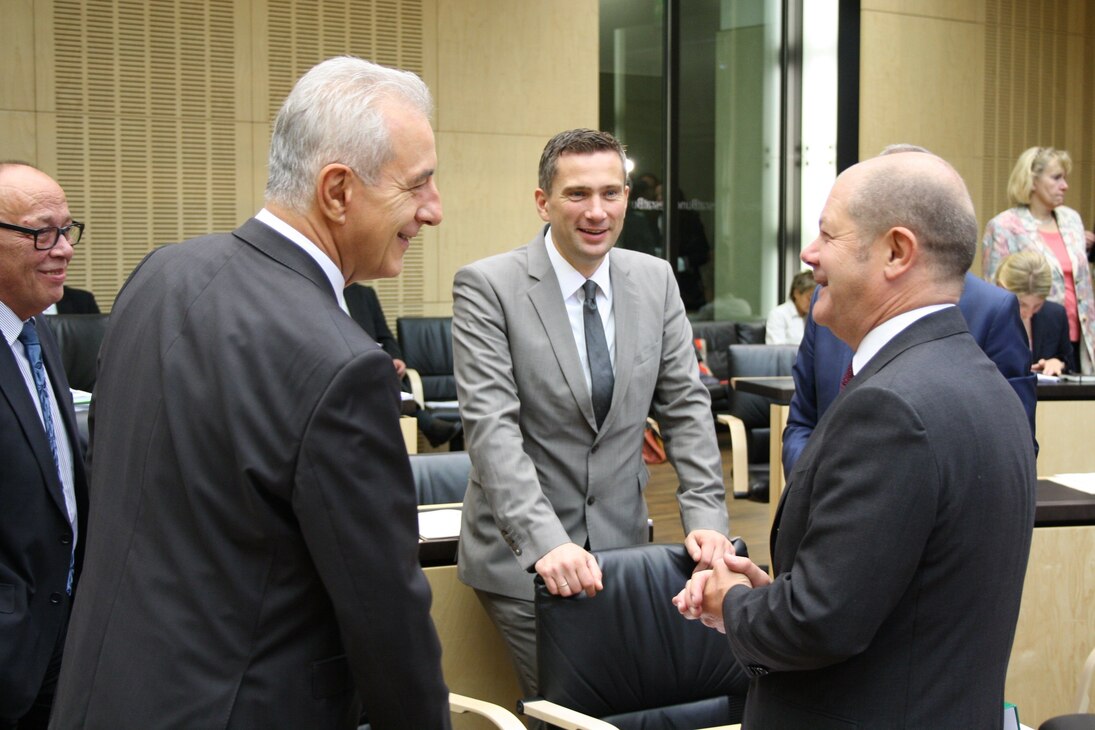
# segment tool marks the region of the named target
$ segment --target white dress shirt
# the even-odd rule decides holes
[[[583,289],[586,278],[564,259],[555,246],[549,229],[545,234],[546,248],[548,256],[557,277],[587,386],[592,393],[592,383],[586,347],[583,310],[585,295]],[[615,373],[615,331],[609,261],[611,251],[605,257],[598,268],[589,278],[599,286],[596,296],[598,311],[603,323],[607,346],[614,373]]]
[[[878,325],[867,333],[861,342],[859,347],[853,355],[852,366],[853,375],[858,374],[863,367],[891,340],[916,321],[928,315],[954,305],[950,304],[937,304],[918,308],[900,314]]]
[[[345,277],[330,257],[303,234],[264,207],[254,217],[297,245],[316,261],[329,281],[334,292],[339,306],[343,311],[350,314],[344,298],[343,291],[346,285]]]

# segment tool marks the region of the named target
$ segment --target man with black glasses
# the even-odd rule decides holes
[[[4,340],[0,350],[0,504],[0,728],[46,728],[59,672],[66,629],[82,558],[87,499],[86,481],[71,396],[55,340],[36,316],[61,298],[67,270],[84,225],[72,220],[64,192],[49,175],[25,163],[0,163],[0,329]]]

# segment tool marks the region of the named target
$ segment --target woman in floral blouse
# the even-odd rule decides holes
[[[1045,257],[1052,269],[1052,286],[1047,300],[1063,305],[1068,317],[1069,337],[1082,373],[1092,373],[1095,360],[1095,294],[1088,266],[1084,227],[1077,212],[1063,205],[1064,195],[1068,188],[1067,176],[1071,169],[1071,159],[1067,152],[1048,147],[1032,147],[1021,154],[1009,178],[1008,187],[1009,202],[1014,206],[996,216],[987,224],[982,244],[983,276],[991,282],[1002,259],[1021,250],[1034,249]]]

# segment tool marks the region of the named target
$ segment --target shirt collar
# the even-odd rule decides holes
[[[556,274],[562,296],[565,300],[579,292],[587,279],[567,261],[563,257],[552,240],[550,228],[544,234],[548,257]],[[589,279],[595,281],[607,299],[611,302],[611,282],[609,261],[611,253],[611,249],[606,255],[597,269]],[[585,298],[583,293],[578,299]]]
[[[11,347],[22,331],[24,320],[22,320],[4,303],[0,301],[0,332],[2,332],[6,344]]]
[[[853,356],[852,365],[853,374],[858,374],[862,369],[884,346],[901,332],[919,319],[950,306],[956,306],[952,304],[936,304],[918,308],[904,312],[878,325],[866,334]]]
[[[254,217],[304,250],[320,267],[330,284],[339,306],[344,312],[349,313],[344,297],[345,278],[331,258],[302,233],[264,207]]]

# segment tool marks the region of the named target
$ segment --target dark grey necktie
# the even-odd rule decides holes
[[[585,337],[592,384],[592,401],[598,429],[602,425],[611,405],[614,381],[613,372],[603,325],[597,306],[596,298],[597,284],[591,280],[587,280],[583,286],[585,296],[583,309]]]

